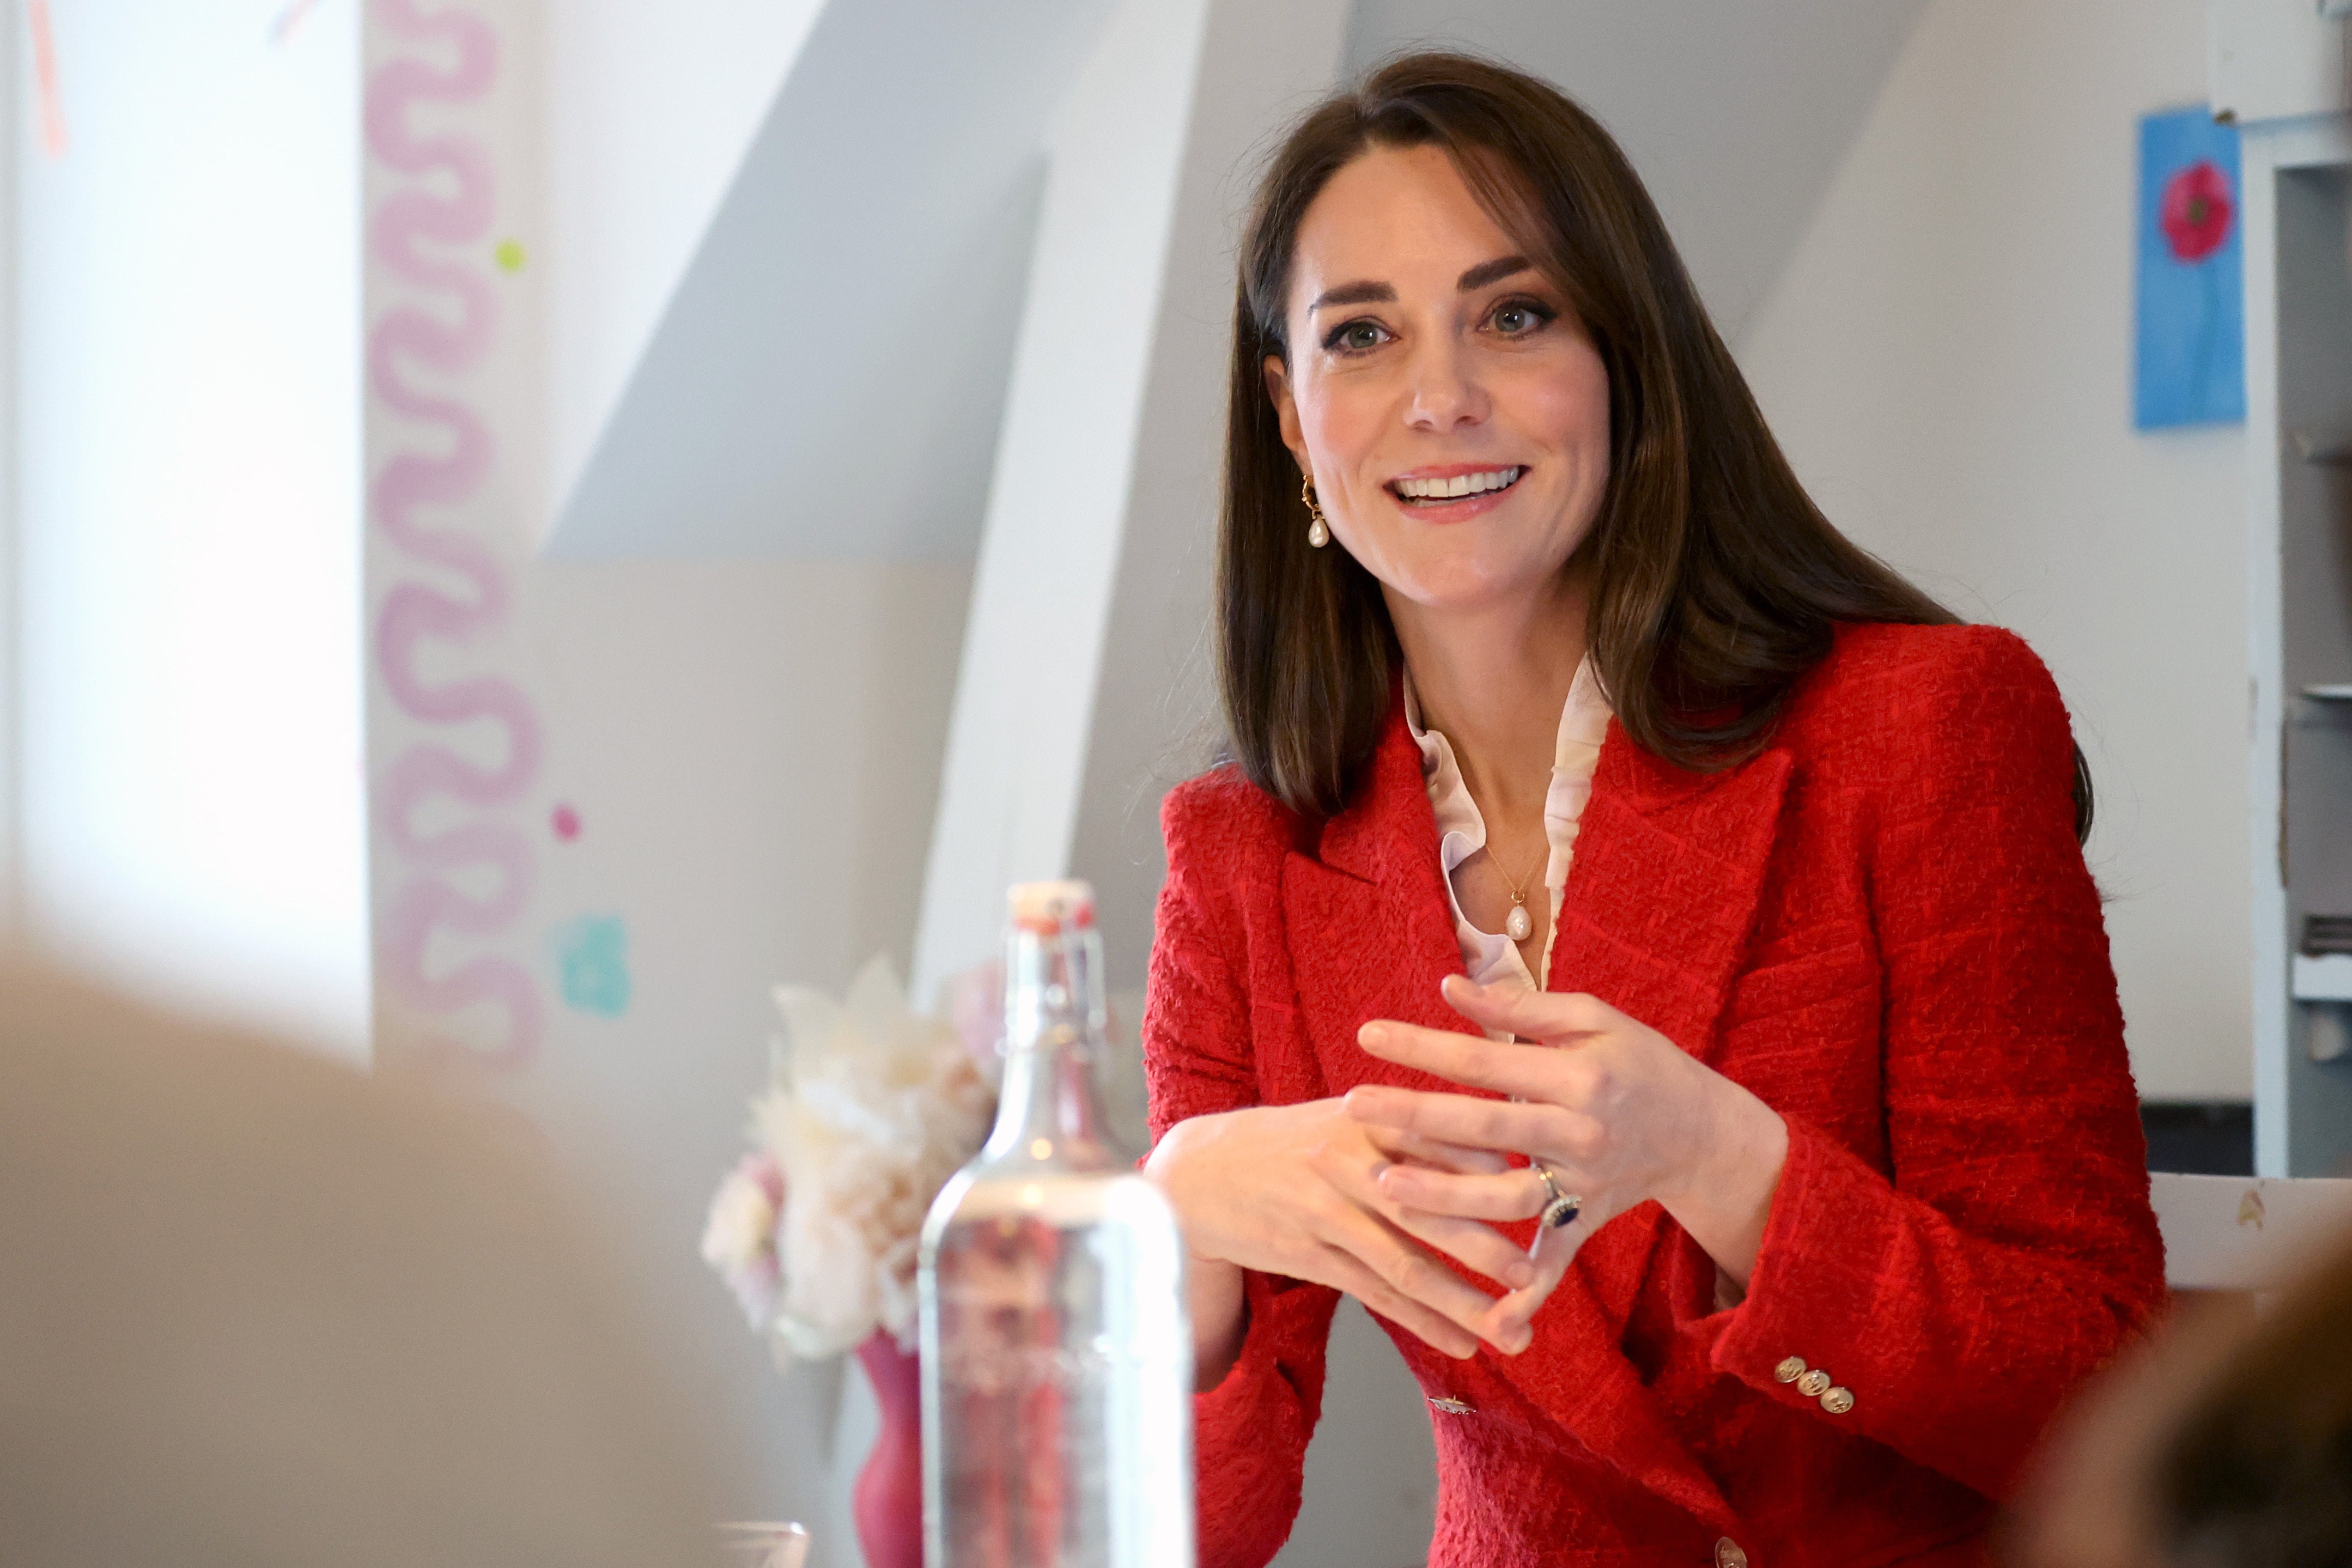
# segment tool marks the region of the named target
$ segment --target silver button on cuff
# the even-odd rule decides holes
[[[1448,1396],[1430,1396],[1426,1401],[1433,1409],[1450,1415],[1465,1415],[1474,1413],[1474,1407],[1465,1402]]]
[[[1738,1542],[1727,1537],[1719,1538],[1715,1547],[1714,1561],[1717,1568],[1749,1568],[1749,1557]]]
[[[1839,1416],[1853,1410],[1854,1401],[1851,1391],[1842,1386],[1834,1386],[1826,1390],[1819,1398],[1823,1409],[1830,1414]]]
[[[1806,1373],[1797,1380],[1796,1385],[1800,1393],[1810,1398],[1818,1398],[1831,1388],[1832,1380],[1824,1371],[1815,1369]]]
[[[1784,1384],[1793,1383],[1808,1370],[1805,1362],[1800,1358],[1792,1355],[1780,1362],[1774,1369],[1774,1374],[1778,1382]]]

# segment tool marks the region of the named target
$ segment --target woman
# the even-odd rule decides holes
[[[2098,900],[2078,846],[2089,812],[2065,713],[2045,669],[2014,636],[1964,626],[1832,531],[1789,471],[1625,159],[1594,121],[1542,83],[1485,62],[1432,54],[1402,59],[1307,115],[1273,159],[1242,252],[1221,557],[1221,655],[1233,763],[1171,793],[1162,816],[1170,857],[1145,1026],[1160,1178],[1192,1246],[1203,1563],[1265,1563],[1294,1518],[1331,1313],[1342,1290],[1380,1314],[1429,1397],[1441,1472],[1433,1564],[1977,1563],[1985,1521],[2057,1404],[2132,1332],[2161,1293],[2160,1255]]]

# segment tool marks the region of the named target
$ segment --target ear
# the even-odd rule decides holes
[[[1304,477],[1311,477],[1312,472],[1287,368],[1281,355],[1267,355],[1264,362],[1263,372],[1266,393],[1276,410],[1284,444],[1293,454]]]

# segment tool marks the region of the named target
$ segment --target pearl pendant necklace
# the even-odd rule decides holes
[[[1513,942],[1523,942],[1531,935],[1533,928],[1532,918],[1525,904],[1521,883],[1511,881],[1507,873],[1503,873],[1511,889],[1512,907],[1507,917],[1504,927],[1505,932]],[[1498,858],[1496,862],[1497,871],[1501,870]],[[1547,847],[1546,859],[1549,857]]]

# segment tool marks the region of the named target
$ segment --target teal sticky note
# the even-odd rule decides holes
[[[553,934],[562,995],[566,1005],[576,1011],[615,1018],[626,1012],[633,992],[627,960],[627,937],[625,923],[617,915],[586,915],[567,922]]]

